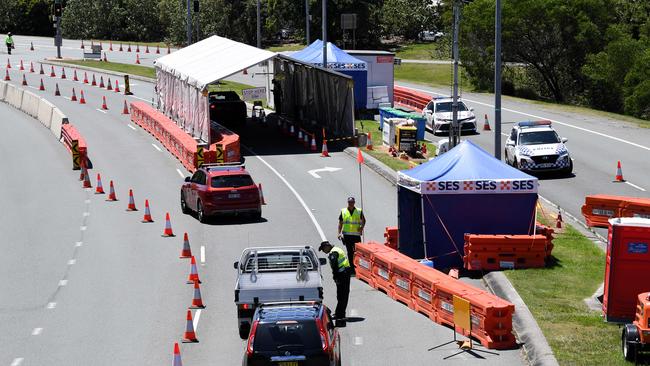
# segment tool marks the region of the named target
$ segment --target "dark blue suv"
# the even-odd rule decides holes
[[[321,303],[315,302],[292,302],[283,303],[262,304],[256,309],[243,360],[243,366],[341,366],[340,347],[340,336],[331,318],[329,309]]]

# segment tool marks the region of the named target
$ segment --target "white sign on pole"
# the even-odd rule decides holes
[[[266,87],[256,87],[258,88],[244,89],[242,90],[243,98],[245,101],[266,100]]]

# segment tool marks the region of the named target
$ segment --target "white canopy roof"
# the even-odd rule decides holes
[[[247,68],[275,57],[276,53],[264,50],[225,38],[217,36],[212,36],[201,41],[159,58],[155,62],[156,67],[202,90],[209,84],[214,83]]]

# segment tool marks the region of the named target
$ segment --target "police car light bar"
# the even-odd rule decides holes
[[[517,125],[520,127],[526,127],[545,126],[551,126],[551,121],[545,120],[542,120],[538,121],[527,121],[519,122]]]

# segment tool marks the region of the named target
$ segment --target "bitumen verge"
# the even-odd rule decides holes
[[[554,366],[559,365],[543,333],[536,322],[532,314],[511,283],[502,272],[490,272],[483,277],[483,280],[489,290],[494,294],[514,304],[516,310],[513,316],[513,329],[518,342],[522,347],[524,356],[527,362],[533,366]],[[368,154],[364,154],[364,163],[372,170],[383,177],[393,185],[397,185],[397,173],[387,166]],[[343,152],[355,159],[357,156],[357,147],[346,147]]]
[[[155,78],[150,78],[138,75],[131,74],[125,73],[109,70],[81,65],[71,64],[63,62],[55,61],[49,59],[44,60],[38,61],[42,64],[73,68],[100,73],[122,77],[128,74],[130,79],[153,83],[157,82]]]

